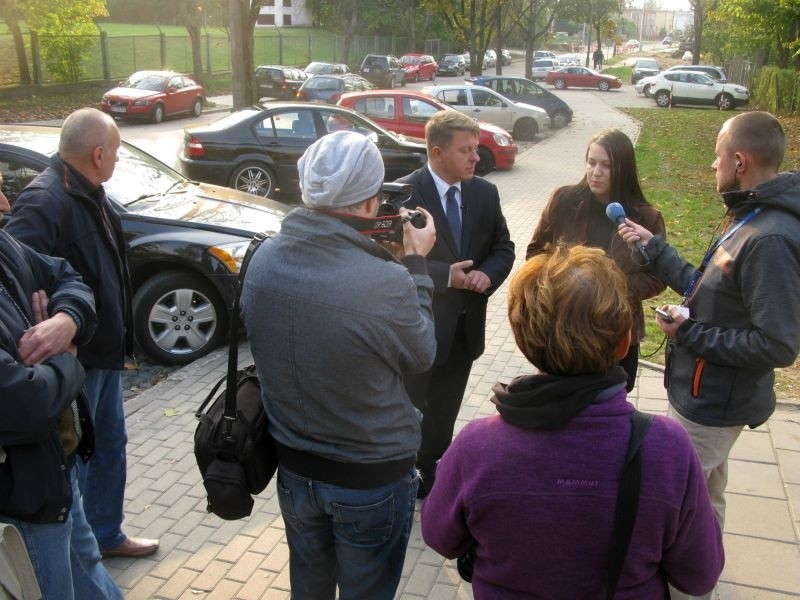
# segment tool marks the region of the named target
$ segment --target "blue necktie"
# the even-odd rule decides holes
[[[451,186],[446,193],[446,214],[449,226],[455,242],[459,254],[461,250],[461,232],[462,230],[461,217],[458,204],[456,200],[456,193],[458,188]]]

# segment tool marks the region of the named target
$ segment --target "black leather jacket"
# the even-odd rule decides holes
[[[6,232],[0,229],[0,281],[8,294],[0,289],[0,449],[0,513],[20,520],[39,523],[60,522],[68,516],[72,495],[68,473],[76,453],[87,459],[93,448],[93,433],[87,405],[79,402],[79,414],[83,436],[76,452],[67,457],[57,432],[58,420],[82,388],[84,372],[78,360],[69,353],[62,353],[33,366],[26,366],[18,362],[18,341],[32,320],[30,299],[33,292],[43,288],[49,296],[48,312],[52,315],[63,307],[74,313],[81,319],[81,326],[74,341],[79,344],[91,338],[96,326],[93,294],[66,261],[39,254],[10,237]]]

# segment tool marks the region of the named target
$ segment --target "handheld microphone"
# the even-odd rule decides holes
[[[624,224],[626,216],[623,206],[617,202],[610,202],[606,208],[606,214],[609,219],[618,224]],[[649,264],[649,258],[640,240],[636,240],[634,243],[635,248],[637,249],[644,259],[644,264]]]

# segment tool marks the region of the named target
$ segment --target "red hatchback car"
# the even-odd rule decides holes
[[[354,92],[342,94],[338,104],[355,110],[386,129],[410,137],[424,139],[426,122],[435,112],[455,109],[429,96],[412,91],[374,90],[375,91]],[[480,175],[484,175],[494,169],[502,170],[509,169],[514,165],[517,153],[517,147],[509,133],[500,127],[479,121],[480,129],[478,153],[481,159],[475,171]]]
[[[158,124],[167,116],[184,113],[188,113],[196,117],[201,114],[205,94],[203,86],[182,74],[169,71],[139,71],[129,77],[117,87],[105,93],[102,98],[101,109],[114,117],[126,119],[147,119]]]
[[[416,82],[422,80],[434,80],[438,71],[438,64],[432,56],[423,54],[413,53],[409,53],[404,55],[400,58],[400,62],[406,74],[406,80],[409,82]]]
[[[568,66],[552,71],[547,72],[545,78],[547,84],[551,84],[557,89],[564,89],[568,87],[587,87],[596,88],[602,91],[620,88],[622,84],[621,80],[617,77],[600,73],[589,68],[577,66]]]

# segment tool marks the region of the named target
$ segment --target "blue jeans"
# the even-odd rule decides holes
[[[0,517],[3,521],[14,524],[22,534],[42,592],[44,600],[121,600],[124,596],[103,565],[97,543],[82,510],[77,478],[78,469],[76,465],[71,471],[73,506],[65,523],[37,524],[14,520],[7,517]]]
[[[277,487],[290,553],[291,598],[301,600],[334,600],[338,583],[340,600],[392,600],[400,579],[411,529],[419,479],[413,467],[403,479],[381,487],[367,490],[345,488],[306,478],[280,467],[278,473]]]
[[[84,383],[94,424],[95,436],[95,453],[87,463],[80,462],[79,484],[83,500],[83,510],[102,551],[114,549],[125,541],[126,535],[120,530],[123,519],[123,503],[127,472],[126,448],[127,434],[125,425],[120,371],[112,370],[87,369]]]

